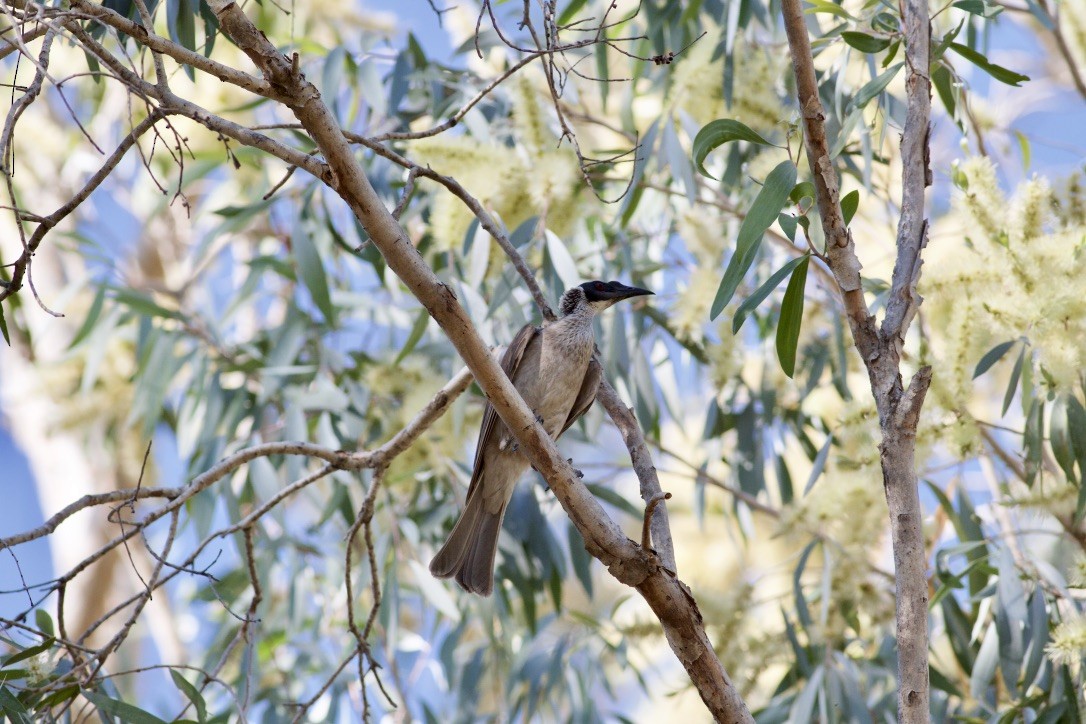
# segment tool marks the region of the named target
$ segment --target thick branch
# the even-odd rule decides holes
[[[930,179],[928,156],[930,28],[926,0],[903,0],[902,9],[906,39],[908,114],[901,150],[904,169],[902,213],[899,225],[897,256],[887,311],[881,332],[877,330],[863,297],[854,243],[841,215],[836,171],[829,153],[805,16],[799,0],[782,0],[782,11],[792,57],[808,155],[827,244],[826,259],[839,284],[855,344],[867,368],[880,421],[882,440],[879,447],[894,550],[897,603],[898,679],[899,722],[928,722],[929,708],[926,554],[921,526],[922,517],[915,466],[916,427],[931,377],[930,367],[917,371],[908,389],[903,388],[900,366],[902,343],[921,300],[915,289],[920,270],[920,253],[925,243],[924,190]]]
[[[878,339],[874,322],[863,296],[860,273],[861,265],[855,253],[855,247],[841,211],[837,173],[830,155],[824,124],[825,117],[819,97],[814,65],[805,17],[800,0],[782,0],[782,11],[790,49],[804,131],[806,153],[816,191],[817,203],[826,241],[825,253],[838,284],[856,345],[865,361],[878,353]]]
[[[219,1],[210,2],[224,32],[253,60],[273,87],[286,89],[291,109],[317,144],[334,174],[330,186],[344,199],[392,269],[441,326],[534,467],[543,475],[584,539],[590,553],[601,560],[622,583],[637,587],[659,617],[671,646],[697,685],[704,701],[719,721],[753,721],[708,643],[696,605],[679,581],[662,569],[656,558],[627,538],[574,473],[482,341],[474,325],[450,288],[441,282],[417,252],[404,231],[383,204],[351,152],[350,145],[316,88],[302,77],[296,59],[284,58],[235,3]]]

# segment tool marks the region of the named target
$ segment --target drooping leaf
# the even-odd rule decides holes
[[[334,327],[336,317],[334,308],[331,301],[328,282],[324,266],[320,255],[307,229],[303,228],[306,224],[299,224],[292,238],[292,246],[298,266],[299,277],[328,323]]]
[[[198,722],[203,724],[207,721],[206,703],[203,697],[199,691],[192,683],[188,681],[176,670],[170,668],[170,673],[175,685],[193,705],[196,711]]]
[[[733,119],[717,119],[704,126],[697,134],[693,143],[693,160],[699,173],[709,178],[715,178],[704,169],[703,162],[707,155],[716,148],[726,143],[739,140],[762,145],[774,145],[744,124]]]
[[[1070,429],[1068,397],[1065,393],[1057,396],[1050,411],[1049,422],[1049,439],[1053,454],[1057,462],[1069,481],[1073,483],[1077,482],[1074,467],[1076,459],[1075,451],[1070,433]]]
[[[820,477],[827,461],[828,457],[833,441],[833,435],[830,433],[816,456],[807,482],[802,495],[806,496],[814,486]]]
[[[1021,375],[1026,354],[1026,348],[1024,344],[1017,358],[1010,377],[1004,398],[1000,415],[1005,416],[1014,397],[1016,391],[1018,387],[1019,379]]]
[[[776,349],[782,369],[789,378],[793,378],[805,297],[805,284],[809,262],[809,256],[805,255],[792,274],[783,299],[776,337]]]
[[[11,346],[9,332],[4,314],[3,305],[4,304],[0,303],[0,333],[9,347]]]
[[[1029,76],[1024,75],[993,63],[981,53],[965,45],[955,42],[950,42],[950,48],[1000,82],[1013,86],[1019,87],[1022,82],[1030,80]]]
[[[790,161],[784,161],[771,171],[740,227],[735,251],[724,274],[710,312],[710,319],[714,320],[731,300],[742,279],[753,262],[765,232],[777,217],[787,201],[788,196],[795,184],[796,166]]]
[[[733,319],[732,332],[736,335],[746,319],[793,270],[809,256],[805,254],[790,260],[773,274],[739,306]]]
[[[101,313],[104,303],[106,289],[106,285],[102,284],[98,289],[90,307],[86,318],[69,345],[70,350],[79,344],[93,329]]]

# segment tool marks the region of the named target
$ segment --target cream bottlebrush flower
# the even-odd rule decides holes
[[[720,274],[714,266],[699,266],[690,275],[688,287],[671,309],[671,320],[677,336],[684,340],[697,342],[704,339],[704,327],[709,317],[710,308],[720,281]]]
[[[1080,252],[1086,228],[1078,225],[1055,228],[1054,198],[1046,181],[1037,178],[1021,185],[1010,199],[998,187],[994,165],[986,159],[971,159],[958,168],[964,190],[955,200],[955,207],[967,233],[947,236],[940,232],[932,242],[920,291],[931,301],[924,306],[933,328],[941,339],[932,347],[952,378],[946,389],[946,405],[960,410],[971,400],[972,372],[981,356],[995,344],[1026,336],[1031,346],[1031,360],[1058,391],[1072,390],[1086,366],[1086,346],[1079,342],[1086,338],[1086,256]],[[991,417],[990,410],[979,416]]]
[[[1086,588],[1086,555],[1079,553],[1075,558],[1071,564],[1067,576],[1067,580],[1069,587],[1076,588]]]
[[[1059,665],[1078,666],[1086,653],[1086,616],[1075,614],[1061,622],[1051,633],[1051,638],[1044,651],[1053,663]]]
[[[680,109],[702,125],[718,118],[733,118],[764,134],[773,131],[788,114],[781,101],[779,79],[783,77],[786,55],[758,45],[740,36],[735,41],[733,77],[733,95],[731,109],[725,102],[723,90],[724,57],[713,60],[713,55],[721,37],[721,28],[709,29],[707,35],[685,52],[672,71],[667,100],[668,106]]]
[[[718,263],[723,256],[729,236],[721,231],[726,228],[727,222],[715,214],[707,214],[704,208],[692,206],[681,213],[677,221],[677,230],[687,249],[697,260],[699,264]]]
[[[560,236],[568,235],[582,216],[583,187],[575,154],[568,145],[557,146],[557,135],[551,130],[537,91],[526,70],[512,85],[513,123],[522,153],[498,143],[484,143],[472,137],[443,135],[414,141],[408,145],[417,163],[428,164],[440,173],[451,175],[485,206],[496,212],[510,230],[533,216],[545,216],[548,228]],[[461,244],[473,217],[461,201],[442,189],[435,196],[431,217],[431,226],[439,248],[444,250],[456,248]]]

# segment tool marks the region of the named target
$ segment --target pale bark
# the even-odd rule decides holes
[[[902,3],[907,67],[907,119],[902,139],[903,193],[897,240],[897,255],[884,321],[879,328],[864,299],[854,241],[841,213],[837,173],[829,150],[802,0],[782,0],[782,11],[791,52],[808,161],[812,173],[826,246],[825,256],[837,282],[855,345],[866,367],[880,420],[882,473],[891,526],[895,565],[899,721],[912,723],[929,721],[927,562],[915,464],[915,440],[920,411],[931,379],[931,369],[925,366],[916,372],[906,390],[901,375],[901,350],[911,322],[922,300],[915,290],[921,268],[921,252],[926,243],[925,189],[932,179],[928,163],[930,108],[930,27],[926,0],[907,0]]]
[[[661,565],[660,559],[627,538],[619,526],[608,517],[596,499],[579,480],[490,353],[453,291],[440,281],[411,244],[404,230],[384,205],[354,157],[347,139],[315,87],[302,76],[296,63],[279,52],[235,3],[211,2],[223,30],[258,67],[267,81],[288,100],[288,106],[317,144],[328,168],[322,177],[345,201],[391,268],[441,326],[497,412],[516,437],[522,451],[543,476],[584,539],[588,551],[606,565],[616,579],[639,590],[659,618],[670,646],[683,664],[715,719],[726,722],[754,721],[712,649],[696,605],[687,588]]]

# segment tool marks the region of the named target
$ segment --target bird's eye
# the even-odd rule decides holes
[[[593,286],[595,290],[602,291],[604,288],[604,284],[600,282],[596,282]]]

